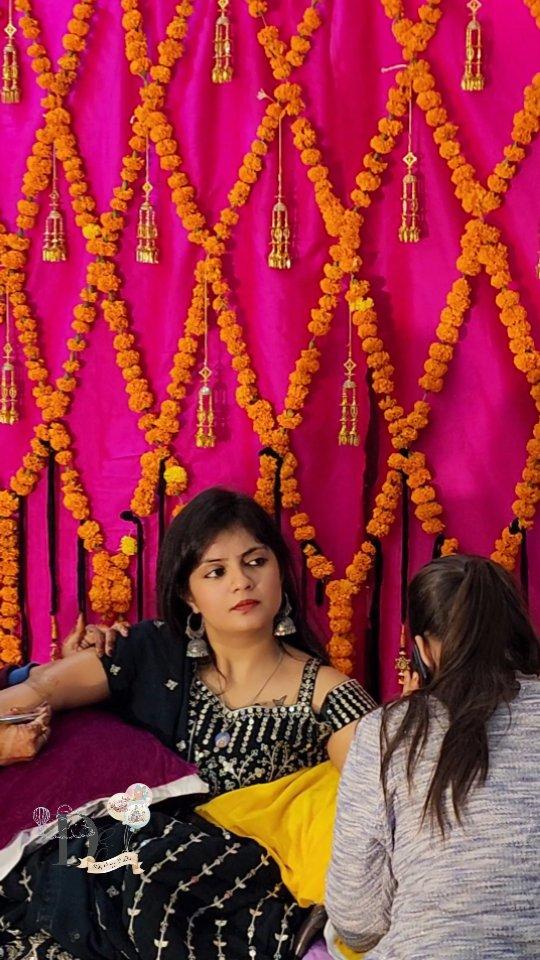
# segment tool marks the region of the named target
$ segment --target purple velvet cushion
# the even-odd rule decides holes
[[[130,726],[113,714],[100,709],[86,709],[73,711],[53,717],[50,741],[34,760],[0,768],[1,815],[0,820],[0,879],[14,866],[28,843],[45,832],[34,823],[33,812],[38,806],[50,810],[50,823],[55,820],[58,807],[67,803],[74,811],[81,806],[90,817],[105,814],[104,800],[115,793],[124,792],[133,782],[142,782],[152,788],[155,802],[171,797],[207,791],[207,787],[198,776],[195,767],[187,763],[146,731]]]

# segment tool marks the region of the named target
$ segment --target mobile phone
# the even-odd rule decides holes
[[[424,685],[430,683],[432,679],[432,674],[422,659],[416,644],[413,641],[412,648],[412,663],[413,671],[417,672],[420,676]]]
[[[31,722],[35,720],[38,714],[36,713],[29,713],[25,714],[14,714],[4,715],[0,716],[0,724],[22,724]]]

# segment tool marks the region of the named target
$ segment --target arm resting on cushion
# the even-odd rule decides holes
[[[74,708],[101,702],[109,697],[109,687],[102,662],[92,649],[69,658],[41,665],[33,668],[27,681],[4,690],[0,691],[0,715],[8,713],[12,707],[32,708],[46,700],[54,711]]]

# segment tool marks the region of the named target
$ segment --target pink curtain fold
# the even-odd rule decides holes
[[[465,551],[490,554],[502,529],[512,521],[511,507],[537,414],[524,376],[515,368],[488,279],[484,274],[472,279],[473,299],[442,393],[433,397],[431,420],[417,447],[427,454],[448,529]],[[397,238],[406,136],[400,140],[362,227],[362,274],[371,282],[382,333],[396,368],[396,393],[406,410],[423,394],[417,382],[448,291],[455,277],[465,216],[421,110],[413,109],[413,145],[419,159],[423,236],[418,244],[401,244]],[[293,228],[293,268],[289,271],[272,271],[267,264],[270,216],[276,189],[277,143],[271,147],[261,176],[233,234],[224,264],[263,395],[280,411],[295,358],[310,338],[307,328],[330,242],[287,122],[284,126],[284,186]],[[215,223],[265,109],[256,94],[261,87],[271,94],[274,82],[245,0],[230,0],[235,70],[233,83],[217,86],[210,82],[216,3],[195,0],[184,56],[175,69],[166,107],[202,211]],[[315,127],[336,192],[347,204],[394,78],[380,69],[400,63],[401,53],[379,0],[324,0],[319,5],[323,21],[304,66],[291,78],[302,85],[307,114]],[[361,447],[338,447],[339,405],[347,343],[347,309],[341,299],[305,409],[304,420],[292,438],[304,504],[317,529],[317,539],[341,575],[365,535],[365,467],[378,457],[376,489],[383,482],[390,445],[380,412],[374,432],[379,439],[366,450],[369,409],[365,360],[357,339],[353,345],[358,366]],[[511,139],[512,117],[522,104],[524,89],[540,66],[540,32],[523,0],[492,0],[482,8],[486,88],[471,94],[460,90],[468,12],[465,3],[442,2],[443,15],[426,55],[466,155],[484,182]],[[91,333],[80,381],[67,420],[94,516],[102,522],[110,549],[131,529],[119,516],[129,505],[146,443],[128,403],[108,329],[101,314]],[[137,201],[131,206],[118,260],[144,367],[159,401],[165,397],[175,347],[185,322],[199,250],[189,242],[170,200],[170,189],[153,155],[151,164],[162,254],[158,266],[135,263]],[[68,100],[89,181],[100,211],[106,209],[125,154],[139,85],[126,64],[119,0],[98,0],[78,79]],[[229,357],[212,320],[209,355],[219,389],[219,441],[213,450],[197,450],[194,441],[197,392],[196,377],[190,387],[174,449],[191,476],[187,497],[216,482],[254,492],[260,446],[248,418],[235,402],[236,384]],[[78,292],[83,286],[88,255],[71,210],[62,169],[60,187],[70,258],[63,264],[42,263],[40,246],[48,200],[42,195],[40,218],[32,234],[27,286],[50,371],[59,376]],[[540,141],[534,140],[499,210],[490,216],[509,248],[511,273],[537,338],[540,282],[535,275],[540,217]],[[22,59],[23,100],[19,105],[0,105],[1,168],[0,218],[13,230],[24,167],[41,115],[40,92],[25,54]],[[33,659],[47,660],[49,646],[45,478],[28,501],[28,603]],[[400,516],[385,542],[379,653],[383,696],[395,692],[394,660],[399,642]],[[20,463],[39,418],[18,350],[22,417],[16,427],[0,426],[0,488],[5,488]],[[76,525],[59,499],[60,628],[64,633],[76,617]],[[71,6],[66,0],[35,0],[35,11],[51,54],[58,57]],[[174,11],[173,0],[141,1],[152,55]],[[288,39],[301,17],[305,0],[271,0],[267,18]],[[146,615],[155,613],[154,577],[157,525],[155,514],[145,522]],[[357,674],[364,678],[366,613],[371,600],[371,582],[356,599]],[[411,519],[411,574],[432,555],[433,540]],[[538,612],[540,541],[534,528],[528,536],[533,611]],[[309,580],[309,598],[316,624],[328,634],[325,610],[314,606],[314,582]],[[17,42],[22,55],[27,43],[19,32]],[[417,4],[409,3],[406,12],[415,17]]]

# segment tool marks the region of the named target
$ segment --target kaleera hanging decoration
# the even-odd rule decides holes
[[[412,149],[412,90],[411,88],[409,103],[408,142],[408,151],[403,159],[407,170],[402,182],[402,217],[398,235],[400,241],[408,243],[420,241],[418,190],[417,178],[414,169],[419,160]]]
[[[291,234],[287,207],[284,201],[283,190],[282,145],[282,116],[280,116],[278,128],[278,177],[276,201],[272,209],[271,234],[271,247],[268,259],[269,267],[276,269],[291,269],[291,263],[290,248]]]
[[[214,41],[214,60],[212,72],[212,81],[216,84],[229,83],[232,79],[233,74],[232,59],[232,47],[230,21],[227,14],[229,6],[229,0],[218,0],[219,13],[215,24]]]
[[[63,218],[60,208],[60,201],[57,183],[56,150],[53,144],[52,153],[52,188],[50,196],[50,208],[46,220],[42,246],[42,259],[47,262],[58,262],[67,260],[67,253]]]
[[[213,405],[213,392],[210,383],[212,372],[208,360],[208,303],[207,280],[205,276],[204,287],[204,356],[203,365],[198,373],[203,383],[199,390],[197,412],[196,446],[200,448],[211,448],[215,446],[216,438],[214,427],[215,423],[215,417]]]
[[[17,403],[18,396],[15,376],[14,357],[14,350],[12,342],[11,320],[10,311],[9,296],[6,290],[5,297],[5,341],[3,351],[3,361],[1,370],[0,389],[0,424],[11,425],[15,424],[19,418]]]
[[[348,326],[348,357],[344,364],[345,376],[342,388],[341,407],[341,425],[338,437],[339,445],[359,446],[358,426],[358,413],[357,390],[355,376],[355,372],[357,365],[352,358],[352,308],[349,303]]]
[[[141,263],[154,264],[159,263],[158,237],[159,239],[155,210],[150,198],[153,187],[150,178],[149,149],[149,140],[147,135],[146,140],[146,158],[145,179],[142,189],[146,196],[139,209],[137,232],[136,260]]]
[[[481,91],[484,87],[484,78],[482,72],[482,40],[481,25],[477,18],[477,14],[482,5],[480,0],[469,0],[467,6],[471,13],[471,17],[466,27],[466,55],[464,72],[461,82],[462,89],[466,91]]]
[[[21,95],[19,77],[18,57],[14,39],[16,32],[16,28],[13,22],[13,7],[12,0],[9,0],[8,7],[8,22],[4,30],[7,36],[7,41],[4,47],[3,53],[2,70],[2,85],[1,98],[3,103],[9,104],[18,103]]]
[[[405,682],[405,675],[411,670],[411,660],[407,652],[407,633],[405,624],[402,624],[401,626],[398,657],[395,660],[395,668],[399,684],[403,686]]]

